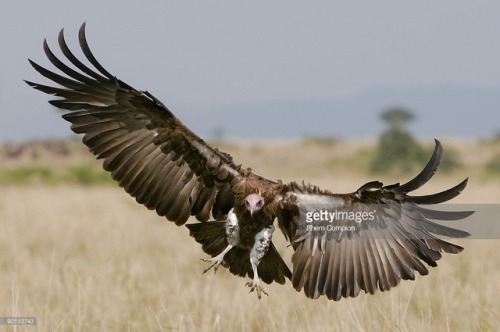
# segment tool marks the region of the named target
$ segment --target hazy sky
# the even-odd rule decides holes
[[[67,125],[47,103],[48,96],[28,88],[21,79],[43,81],[26,62],[28,57],[43,65],[48,63],[43,54],[42,42],[45,37],[56,52],[58,30],[64,26],[68,43],[76,49],[78,27],[87,20],[87,36],[94,54],[109,71],[136,88],[148,90],[161,100],[178,116],[193,122],[196,128],[204,125],[201,119],[219,109],[242,110],[254,105],[297,102],[349,100],[378,89],[426,89],[456,87],[500,92],[500,1],[462,1],[458,0],[408,1],[401,0],[353,1],[117,1],[19,0],[0,7],[0,28],[2,58],[0,70],[0,140],[23,139],[37,137],[60,137],[68,134]],[[486,115],[486,120],[474,122],[479,132],[484,124],[500,123],[500,107]],[[332,109],[330,119],[315,119],[313,110],[309,110],[311,121],[335,121],[337,110]],[[235,112],[233,121],[238,124],[239,113]],[[460,118],[475,114],[456,114]],[[259,137],[259,128],[255,128],[255,137]],[[313,126],[307,131],[315,132]]]

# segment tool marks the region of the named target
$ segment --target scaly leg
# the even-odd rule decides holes
[[[209,271],[213,267],[215,273],[218,268],[222,263],[224,261],[224,257],[234,246],[238,245],[239,241],[239,229],[238,220],[232,208],[228,214],[225,227],[226,239],[228,246],[218,255],[210,259],[201,259],[205,262],[213,263],[207,268],[203,272],[203,274]]]
[[[258,270],[257,268],[262,259],[267,253],[271,244],[272,234],[275,226],[271,225],[256,234],[255,238],[255,242],[253,247],[250,253],[250,260],[254,276],[253,280],[245,285],[250,287],[250,292],[256,291],[259,299],[261,298],[262,294],[268,295],[261,285],[261,280],[258,275]]]

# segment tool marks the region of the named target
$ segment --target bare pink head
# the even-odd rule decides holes
[[[251,215],[256,212],[260,210],[261,210],[264,205],[264,199],[258,194],[249,194],[245,199],[245,205],[246,209],[250,212]]]

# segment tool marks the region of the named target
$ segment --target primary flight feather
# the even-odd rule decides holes
[[[140,203],[178,225],[187,225],[191,235],[211,257],[206,271],[224,266],[233,274],[252,279],[246,284],[261,297],[265,292],[261,282],[284,284],[288,278],[297,291],[304,290],[306,297],[315,298],[324,295],[333,300],[357,296],[361,290],[372,294],[378,289],[383,291],[395,286],[403,279],[415,279],[415,271],[423,275],[428,273],[427,266],[436,266],[442,252],[459,253],[463,248],[443,240],[438,236],[467,237],[469,233],[438,224],[432,220],[457,220],[469,216],[472,212],[450,212],[433,210],[420,206],[442,203],[455,197],[466,187],[467,179],[444,192],[423,196],[410,196],[409,193],[421,187],[434,175],[440,162],[442,147],[437,139],[433,155],[421,173],[407,183],[385,186],[377,181],[367,183],[352,193],[336,194],[311,185],[268,180],[234,163],[231,156],[211,147],[189,129],[162,103],[148,92],[137,90],[112,75],[99,64],[87,45],[84,23],[79,32],[80,45],[84,55],[93,68],[78,60],[66,44],[62,29],[59,35],[59,46],[69,65],[58,59],[45,41],[43,47],[48,59],[60,73],[45,68],[29,60],[35,70],[61,87],[54,87],[26,81],[33,88],[58,97],[49,103],[68,112],[62,117],[71,123],[71,130],[83,136],[83,142],[97,158],[104,160],[103,166],[121,186]],[[291,271],[272,243],[275,220],[294,250]],[[193,215],[199,221],[185,224]]]

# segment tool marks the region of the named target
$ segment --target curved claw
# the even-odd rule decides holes
[[[268,296],[268,294],[260,284],[260,279],[256,281],[254,280],[253,280],[244,284],[249,287],[250,287],[250,289],[249,293],[250,293],[256,290],[259,301],[261,298],[262,294],[266,294],[264,295]]]
[[[222,265],[226,267],[227,267],[227,263],[225,262],[224,261],[225,254],[230,251],[233,247],[233,245],[229,244],[219,255],[215,256],[210,259],[201,259],[202,261],[212,263],[208,268],[203,271],[203,275],[204,274],[209,271],[212,267],[214,268],[214,272],[216,273],[219,266]]]
[[[223,260],[216,256],[217,257],[215,257],[211,259],[200,259],[205,262],[212,263],[209,267],[204,270],[202,274],[204,274],[213,268],[215,274],[217,271],[219,266],[222,264]]]

